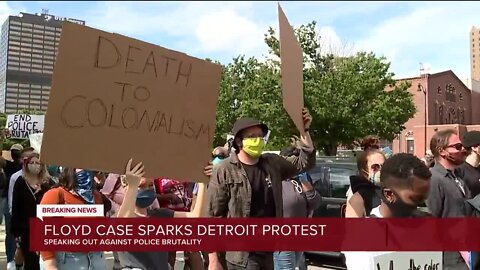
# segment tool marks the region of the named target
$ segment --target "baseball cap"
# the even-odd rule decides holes
[[[16,150],[21,151],[23,150],[23,146],[19,144],[15,144],[11,146],[10,150]]]
[[[465,134],[463,141],[464,147],[468,147],[466,148],[473,147],[479,145],[480,145],[480,131],[470,131]]]

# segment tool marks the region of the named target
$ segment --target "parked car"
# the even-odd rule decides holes
[[[351,158],[347,159],[340,159],[335,158],[331,159],[323,159],[317,160],[316,166],[308,172],[309,179],[317,191],[323,198],[321,205],[313,212],[313,217],[325,218],[328,217],[339,218],[344,217],[346,206],[346,194],[350,186],[350,176],[358,173],[355,161]],[[329,266],[346,269],[344,254],[338,251],[327,252],[315,251],[306,251],[305,255],[308,265]]]

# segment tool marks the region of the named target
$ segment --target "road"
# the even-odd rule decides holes
[[[6,269],[6,263],[5,247],[4,243],[5,237],[4,238],[5,232],[4,224],[1,224],[0,227],[0,269]],[[175,266],[175,270],[182,270],[183,268],[183,253],[181,252],[180,251],[177,257],[177,262]],[[112,269],[113,265],[113,257],[111,252],[106,252],[107,264],[107,269]],[[309,265],[308,270],[326,270],[330,268],[317,267],[315,266],[310,266]]]

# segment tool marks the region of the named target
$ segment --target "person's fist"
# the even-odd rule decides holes
[[[307,108],[303,108],[302,113],[304,125],[305,130],[308,130],[310,128],[312,121],[313,120],[311,115],[310,114],[308,109]]]

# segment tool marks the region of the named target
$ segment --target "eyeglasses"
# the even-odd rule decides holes
[[[461,151],[464,147],[462,143],[456,143],[458,144],[449,145],[445,148],[454,148],[459,151]]]

